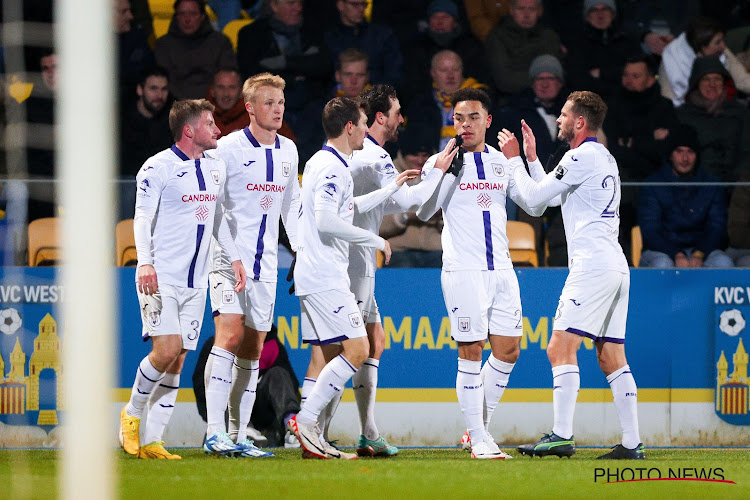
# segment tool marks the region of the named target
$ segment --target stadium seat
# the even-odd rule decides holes
[[[127,219],[119,222],[116,226],[116,250],[117,266],[122,267],[135,266],[137,263],[137,255],[135,245],[133,227],[133,219]]]
[[[158,19],[171,19],[174,13],[174,0],[148,0],[148,1],[152,16],[155,22]]]
[[[633,267],[639,267],[639,263],[641,255],[642,249],[642,236],[641,231],[639,226],[634,226],[631,230],[631,255]]]
[[[226,24],[222,32],[231,40],[232,46],[235,51],[237,50],[237,43],[238,33],[241,28],[253,22],[253,19],[236,19]]]
[[[171,20],[172,19],[166,18],[159,18],[153,17],[153,23],[154,35],[156,39],[157,39],[163,36],[168,32]]]
[[[528,223],[517,221],[507,221],[507,234],[509,242],[509,249],[511,258],[514,265],[538,267],[538,257],[535,242],[535,233],[533,227]]]
[[[51,217],[49,218],[42,218],[31,221],[28,226],[28,264],[30,267],[43,266],[55,266],[61,259],[61,249],[59,243],[58,233],[59,219]]]

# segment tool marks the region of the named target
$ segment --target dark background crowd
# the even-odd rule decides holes
[[[112,0],[117,38],[119,125],[120,220],[133,216],[134,176],[147,158],[173,144],[166,119],[173,99],[208,98],[216,107],[215,117],[223,136],[249,124],[241,94],[242,82],[253,74],[269,71],[285,78],[286,113],[282,134],[296,141],[301,166],[324,142],[319,116],[326,102],[334,96],[355,96],[372,83],[389,83],[397,89],[405,122],[397,143],[387,145],[397,169],[419,168],[453,136],[451,94],[460,88],[484,88],[494,103],[487,142],[495,147],[497,131],[506,127],[520,136],[520,119],[530,124],[536,135],[540,159],[549,171],[565,151],[565,144],[557,138],[556,120],[570,90],[590,90],[602,95],[609,108],[600,138],[618,162],[622,186],[620,238],[629,257],[634,226],[640,230],[644,250],[639,264],[652,267],[750,267],[750,187],[740,183],[750,181],[750,1],[702,0],[275,0]],[[24,219],[57,216],[53,184],[43,182],[55,178],[54,141],[55,58],[52,33],[53,0],[26,0],[18,16],[38,29],[31,42],[0,48],[6,98],[2,105],[5,130],[23,122],[27,131],[24,145],[4,143],[0,172],[5,179],[31,179]],[[427,222],[406,214],[386,217],[381,233],[391,241],[396,266],[440,266],[440,215]],[[542,219],[529,219],[509,202],[508,216],[534,225],[541,262],[551,266],[568,265],[560,209],[548,209]],[[12,188],[0,183],[3,220],[11,218]]]

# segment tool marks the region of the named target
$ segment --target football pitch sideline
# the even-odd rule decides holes
[[[139,460],[114,450],[118,472],[118,494],[123,499],[303,498],[307,499],[348,497],[361,498],[628,498],[750,498],[750,449],[647,449],[647,461],[603,461],[595,459],[604,449],[579,449],[572,459],[521,457],[511,448],[504,448],[516,458],[509,460],[471,460],[468,452],[457,449],[403,449],[397,457],[386,459],[361,459],[350,461],[302,460],[300,450],[273,449],[278,457],[265,459],[226,459],[211,457],[196,449],[170,450],[184,456],[182,461]],[[0,450],[0,499],[50,499],[56,497],[58,452],[50,450]]]

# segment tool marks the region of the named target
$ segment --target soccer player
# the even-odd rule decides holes
[[[235,282],[234,290],[239,293],[245,286],[246,274],[222,211],[226,178],[226,167],[223,161],[203,155],[205,151],[216,147],[219,130],[213,119],[214,106],[205,100],[186,100],[176,102],[171,109],[168,122],[176,142],[173,146],[146,160],[137,177],[134,232],[138,260],[137,275],[137,290],[143,325],[143,338],[152,340],[152,351],[139,365],[128,404],[121,410],[119,436],[120,444],[127,453],[143,458],[180,459],[178,455],[170,454],[163,446],[162,435],[172,413],[178,392],[180,374],[187,351],[196,349],[205,308],[210,235],[217,237],[227,252]],[[140,420],[147,401],[150,408],[145,434],[146,445],[140,446]]]
[[[321,345],[326,362],[293,425],[303,448],[303,457],[351,459],[357,455],[342,452],[322,440],[319,419],[321,412],[344,387],[346,383],[368,358],[369,344],[360,312],[350,287],[348,272],[350,243],[379,249],[384,251],[386,263],[390,260],[390,248],[387,242],[375,233],[351,225],[355,210],[365,212],[380,205],[406,181],[416,176],[418,171],[410,170],[400,174],[386,187],[354,199],[353,182],[348,163],[354,150],[362,150],[367,130],[367,116],[351,98],[333,98],[324,108],[322,122],[328,141],[307,163],[303,177],[298,240],[299,246],[294,274],[296,294],[300,297],[303,341],[315,345]]]
[[[215,153],[227,164],[227,193],[225,205],[231,230],[244,265],[250,274],[246,287],[242,293],[235,292],[235,281],[226,252],[216,245],[209,276],[211,287],[210,295],[216,328],[216,340],[209,356],[205,371],[208,427],[204,447],[207,453],[236,455],[242,457],[265,457],[274,455],[256,447],[246,435],[256,395],[260,357],[267,332],[271,329],[276,295],[279,219],[282,219],[293,249],[296,249],[296,230],[299,207],[298,154],[293,141],[277,133],[283,122],[285,81],[279,76],[263,73],[247,79],[242,88],[246,109],[250,117],[249,126],[220,139]],[[225,422],[225,411],[229,406],[229,434]]]
[[[443,261],[441,281],[444,298],[451,324],[452,338],[457,341],[459,354],[456,387],[458,400],[466,422],[471,444],[471,457],[479,459],[502,459],[511,457],[499,449],[488,430],[491,417],[504,391],[520,351],[519,345],[522,334],[522,313],[519,288],[508,250],[506,200],[508,195],[530,215],[540,216],[547,206],[525,204],[511,179],[507,160],[501,153],[485,143],[486,132],[491,123],[490,98],[480,89],[459,89],[452,95],[454,128],[464,142],[459,154],[455,138],[449,141],[444,150],[428,159],[422,170],[424,176],[452,161],[457,154],[462,155],[443,178],[433,195],[417,212],[418,218],[427,221],[442,207],[445,225],[442,233]],[[492,353],[482,368],[482,352],[488,336]],[[545,173],[540,164],[531,165],[533,176],[541,179]]]
[[[618,241],[620,190],[620,179],[616,161],[596,138],[606,114],[607,106],[597,94],[587,91],[570,93],[558,119],[559,138],[569,144],[570,148],[553,171],[539,182],[530,179],[522,166],[517,139],[505,129],[498,134],[500,147],[512,164],[514,180],[526,203],[561,204],[569,254],[569,274],[560,297],[547,354],[552,367],[554,424],[551,432],[535,443],[519,446],[517,451],[534,456],[556,455],[569,457],[574,454],[573,420],[580,379],[576,353],[584,337],[594,339],[599,365],[610,384],[623,435],[622,441],[600,459],[645,459],[643,445],[640,440],[637,413],[637,387],[626,359],[624,346],[630,281],[628,264]],[[524,121],[522,128],[527,159],[536,158],[534,134]]]

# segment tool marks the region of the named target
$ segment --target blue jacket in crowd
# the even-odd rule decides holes
[[[639,200],[638,218],[642,233],[644,248],[664,253],[672,257],[684,249],[695,248],[708,255],[712,250],[725,248],[727,236],[727,204],[725,187],[719,186],[676,186],[672,187],[654,186],[643,186],[640,191]],[[694,177],[684,178],[678,177],[673,173],[671,164],[667,164],[648,178],[645,182],[718,182],[719,179],[705,172],[698,165]]]

